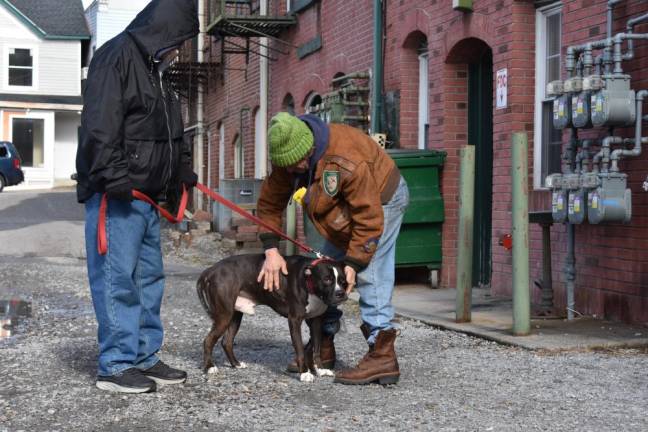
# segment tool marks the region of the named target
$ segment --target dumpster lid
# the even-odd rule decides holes
[[[444,157],[448,154],[444,151],[432,150],[405,149],[386,149],[386,151],[389,155],[393,157],[404,158],[409,158],[432,157]]]

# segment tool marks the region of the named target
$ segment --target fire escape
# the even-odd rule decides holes
[[[240,54],[245,55],[246,71],[251,53],[265,57],[270,60],[276,60],[275,54],[289,54],[286,50],[279,48],[281,46],[288,48],[293,46],[277,37],[281,32],[297,23],[296,17],[292,15],[274,16],[267,14],[261,15],[260,0],[209,0],[209,24],[206,32],[214,37],[216,41],[220,41],[221,61],[225,63],[227,54]],[[257,38],[266,38],[277,43],[271,44],[264,44]],[[267,48],[268,55],[264,55],[259,48]]]
[[[222,67],[221,63],[211,55],[204,57],[200,62],[198,55],[198,38],[200,35],[195,38],[185,42],[178,60],[169,67],[167,74],[170,84],[176,92],[184,101],[187,107],[190,107],[189,116],[186,120],[188,124],[194,124],[196,120],[196,113],[194,108],[198,93],[207,94],[211,86],[215,85],[222,72]]]

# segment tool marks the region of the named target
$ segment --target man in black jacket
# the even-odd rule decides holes
[[[86,206],[86,240],[88,275],[98,326],[99,349],[97,387],[104,390],[132,393],[155,391],[157,384],[183,383],[187,378],[186,372],[166,366],[156,355],[163,342],[163,330],[160,318],[160,309],[164,286],[158,212],[144,201],[133,200],[132,190],[136,189],[157,201],[167,201],[180,185],[195,186],[198,178],[191,168],[190,148],[183,141],[184,128],[178,98],[168,85],[164,71],[176,56],[182,43],[198,34],[199,28],[195,0],[153,0],[137,16],[125,30],[100,48],[95,54],[90,67],[84,95],[84,108],[81,121],[81,137],[77,154],[78,200]],[[100,203],[103,193],[108,199],[106,216],[107,254],[99,255],[97,248],[97,226]]]

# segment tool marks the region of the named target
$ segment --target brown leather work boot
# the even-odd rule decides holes
[[[321,369],[334,369],[336,359],[336,355],[334,341],[334,336],[322,335],[320,351]],[[287,365],[287,372],[296,373],[300,372],[295,359]],[[309,341],[305,348],[305,357],[307,358],[312,355],[312,343]]]
[[[355,368],[344,370],[336,374],[334,382],[353,385],[364,384],[368,384],[377,381],[380,385],[394,384],[398,382],[400,374],[394,346],[395,339],[398,333],[396,329],[388,329],[379,332],[374,346],[369,348],[368,352],[358,364]]]

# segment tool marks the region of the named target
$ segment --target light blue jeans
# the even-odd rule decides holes
[[[98,375],[103,376],[115,375],[126,369],[134,367],[144,370],[154,366],[159,360],[156,354],[162,345],[163,333],[160,312],[165,280],[161,253],[159,215],[151,205],[137,199],[132,202],[110,200],[107,207],[106,230],[108,241],[108,253],[102,257],[97,250],[97,224],[101,194],[96,194],[85,203],[86,213],[85,230],[88,274],[93,303],[98,324],[98,342],[99,346]]]
[[[393,328],[392,320],[394,316],[394,309],[391,302],[395,280],[395,262],[396,240],[398,236],[405,211],[409,203],[409,192],[405,180],[401,177],[399,185],[390,201],[382,206],[384,217],[384,229],[376,251],[368,266],[356,276],[356,288],[360,297],[359,305],[362,321],[370,328],[370,335],[367,341],[369,345],[373,345],[379,331]],[[343,312],[336,307],[329,307],[323,318],[323,332],[330,335],[334,334],[340,329],[339,321]],[[327,241],[321,251],[326,255],[335,259],[342,259],[345,253]]]

